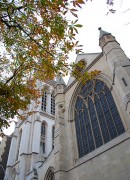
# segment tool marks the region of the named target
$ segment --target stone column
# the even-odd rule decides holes
[[[49,122],[47,126],[46,129],[47,127],[46,132],[46,156],[48,156],[52,149],[52,124],[50,123]]]
[[[22,127],[22,131],[21,138],[19,154],[18,160],[20,161],[19,164],[19,173],[17,178],[20,180],[25,179],[26,176],[27,162],[29,150],[29,146],[30,134],[31,126],[31,122],[30,120],[26,120]]]
[[[27,155],[23,154],[19,157],[20,162],[19,169],[18,179],[21,180],[26,179],[26,171],[27,159]]]
[[[22,135],[21,139],[20,148],[19,155],[24,154],[28,154],[29,152],[28,151],[29,145],[30,131],[31,126],[31,122],[27,120],[24,125],[22,129]]]
[[[11,144],[8,158],[6,171],[5,174],[4,180],[6,180],[10,178],[12,173],[12,166],[15,164],[17,151],[17,142],[18,130],[18,126],[17,128],[16,126],[15,131],[12,136]]]
[[[17,149],[17,145],[18,131],[18,127],[16,127],[15,131],[12,136],[11,144],[8,158],[7,166],[13,166],[16,160]]]
[[[51,93],[49,92],[47,92],[47,101],[46,112],[50,114],[51,114]]]
[[[65,133],[65,125],[64,110],[65,112],[64,105],[64,89],[65,85],[62,83],[58,83],[55,89],[55,100],[56,106],[55,113],[56,111],[55,127],[55,131],[54,148],[54,153],[55,171],[55,179],[58,180],[63,180],[65,179],[66,161],[66,150]]]
[[[40,151],[40,144],[41,130],[41,124],[40,117],[36,116],[34,116],[36,119],[34,121],[33,127],[32,132],[33,130],[32,137],[32,145],[31,143],[32,147],[31,150],[30,154],[31,152],[30,159],[30,171],[32,171],[34,166],[36,162],[36,159]]]
[[[39,153],[40,147],[40,143],[41,129],[41,121],[37,119],[37,120],[34,121],[33,134],[32,150],[32,154],[34,152],[35,153]]]

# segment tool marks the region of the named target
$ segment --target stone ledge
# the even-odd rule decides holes
[[[103,153],[109,150],[110,149],[111,149],[121,143],[129,139],[130,139],[130,134],[127,132],[125,132],[125,133],[121,135],[107,143],[96,149],[92,152],[84,156],[76,161],[75,166],[71,169],[78,167],[76,166],[80,166],[82,164],[87,162],[88,161],[89,161],[97,156],[98,156]]]

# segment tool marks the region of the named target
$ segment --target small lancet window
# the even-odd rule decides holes
[[[51,94],[51,114],[54,115],[55,115],[55,98],[53,94]]]
[[[45,176],[44,180],[55,180],[54,171],[54,170],[51,166],[47,171],[45,175]]]
[[[86,82],[86,84],[82,86],[77,97],[76,103],[75,106],[75,121],[77,140],[78,149],[79,153],[79,157],[82,157],[87,154],[91,152],[97,148],[108,142],[125,132],[125,128],[124,127],[113,98],[111,92],[104,82],[98,80],[92,81],[93,80]]]
[[[43,93],[42,99],[41,110],[46,111],[46,107],[47,99],[47,95],[46,91],[44,92]]]
[[[46,146],[45,148],[46,142],[46,124],[44,123],[42,123],[41,128],[41,140],[40,145],[43,153],[45,154],[45,150]]]

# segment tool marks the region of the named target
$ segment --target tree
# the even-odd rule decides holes
[[[0,128],[3,126],[8,126],[9,124],[7,119],[12,118],[16,115],[19,115],[19,110],[27,110],[28,104],[33,100],[37,101],[37,98],[41,95],[36,85],[36,80],[43,81],[49,79],[53,79],[56,74],[60,71],[67,74],[68,67],[67,60],[69,51],[79,43],[75,41],[75,36],[77,32],[77,28],[82,26],[77,23],[78,19],[77,12],[77,6],[79,9],[83,3],[84,5],[84,0],[78,0],[69,2],[68,0],[2,0],[0,3],[0,29],[1,33],[0,38],[1,42],[0,67],[0,110],[1,114],[0,119]],[[68,12],[72,14],[76,19],[76,20],[70,22],[65,18]]]
[[[37,101],[37,98],[41,96],[41,92],[37,88],[36,84],[36,80],[44,81],[48,79],[53,79],[57,73],[62,72],[63,74],[67,74],[70,67],[67,61],[68,57],[68,53],[75,47],[79,47],[75,37],[78,32],[77,28],[83,27],[78,22],[78,18],[77,13],[83,4],[85,4],[85,0],[17,0],[0,0],[0,43],[1,47],[0,52],[0,99],[0,128],[9,126],[8,119],[12,118],[16,115],[20,115],[19,110],[27,111],[28,104],[33,100]],[[73,21],[67,20],[68,13],[73,16]],[[98,72],[91,73],[85,77],[90,77],[98,73]],[[75,69],[73,75],[79,72]],[[79,48],[76,52],[80,52]],[[73,64],[72,67],[76,67]]]

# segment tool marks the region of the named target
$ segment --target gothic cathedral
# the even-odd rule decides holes
[[[41,180],[130,180],[130,62],[113,35],[100,29],[99,44],[103,52],[99,53],[78,54],[75,62],[84,61],[86,65],[85,71],[99,70],[102,72],[96,78],[85,83],[78,82],[74,77],[70,77],[67,85],[65,84],[61,75],[57,76],[56,81],[48,81],[44,83],[38,83],[39,88],[44,87],[46,88],[37,108],[33,101],[29,106],[30,110],[36,110],[36,113],[30,116],[24,121],[19,120],[13,134],[8,160],[5,176],[5,180],[32,180],[36,179]]]

